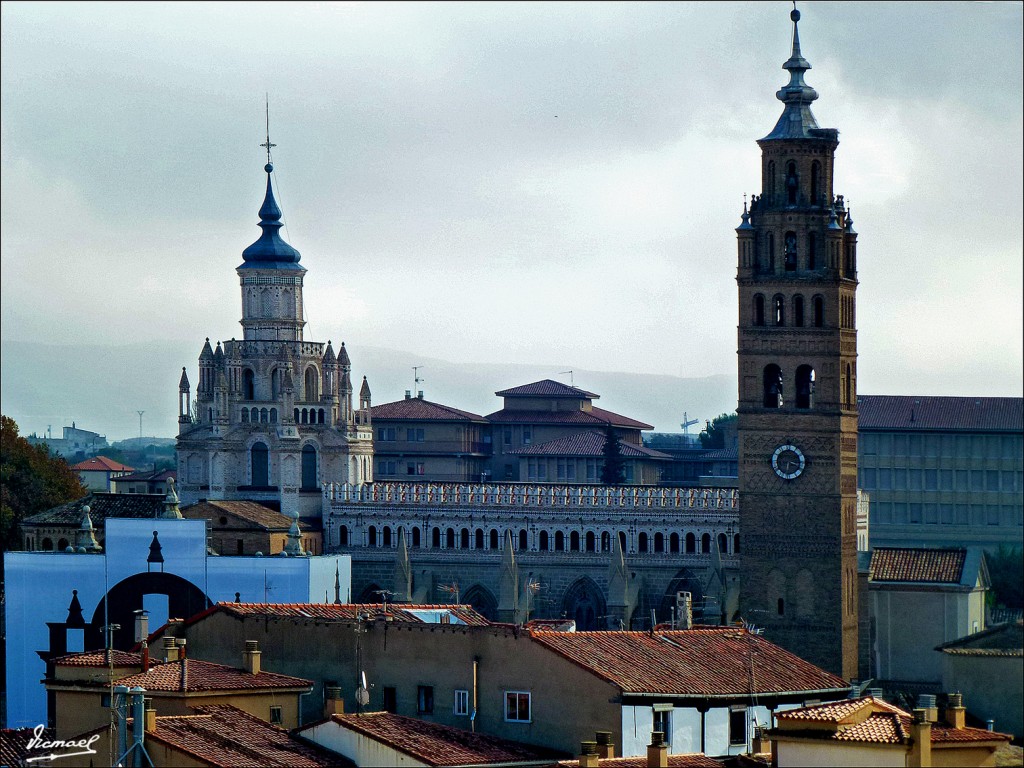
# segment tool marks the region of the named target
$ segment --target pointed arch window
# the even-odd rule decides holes
[[[242,394],[243,400],[248,400],[250,401],[255,399],[254,372],[248,368],[244,368],[242,375]]]
[[[250,448],[251,482],[251,486],[265,487],[270,485],[269,480],[269,450],[267,445],[261,442],[257,442]]]
[[[754,295],[753,304],[753,324],[756,326],[765,326],[765,299],[763,294],[758,293]]]
[[[764,368],[763,377],[763,404],[765,408],[781,408],[783,405],[783,381],[781,369],[777,364],[770,364]]]
[[[316,449],[313,445],[307,444],[302,448],[301,457],[301,486],[302,490],[316,490],[319,486],[317,480],[317,454]]]
[[[804,327],[804,300],[801,294],[793,297],[793,324],[797,327]]]
[[[305,370],[304,392],[306,401],[311,402],[319,399],[318,386],[318,375],[315,367],[310,366]]]
[[[797,408],[804,409],[812,408],[815,380],[815,372],[812,366],[808,365],[802,365],[797,368],[796,375],[796,393],[795,404]]]

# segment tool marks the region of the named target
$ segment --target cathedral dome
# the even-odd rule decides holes
[[[267,175],[267,188],[264,202],[259,212],[260,220],[258,226],[263,230],[259,239],[242,252],[244,263],[241,268],[304,269],[297,264],[300,260],[300,253],[281,238],[279,230],[284,225],[281,221],[282,212],[274,197],[271,176],[273,165],[268,162],[265,167]]]

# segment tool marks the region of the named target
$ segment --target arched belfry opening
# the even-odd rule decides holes
[[[770,364],[764,368],[763,377],[763,404],[765,408],[779,408],[783,407],[783,380],[781,368],[776,364]]]

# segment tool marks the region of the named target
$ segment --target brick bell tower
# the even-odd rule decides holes
[[[738,232],[738,359],[739,499],[741,522],[741,612],[744,619],[765,629],[765,637],[823,668],[851,680],[857,673],[856,513],[857,493],[856,331],[855,326],[856,234],[842,197],[833,195],[833,171],[839,131],[819,128],[809,106],[819,96],[803,79],[811,64],[801,56],[797,25],[801,14],[793,10],[793,53],[782,67],[790,72],[790,82],[777,93],[785,108],[773,131],[758,142],[762,152],[762,191],[744,209]]]

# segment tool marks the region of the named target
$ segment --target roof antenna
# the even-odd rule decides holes
[[[266,142],[259,146],[266,148],[267,154],[267,165],[270,166],[267,170],[268,174],[272,170],[271,155],[271,149],[278,145],[271,143],[269,135],[269,92],[266,95]]]
[[[568,374],[570,377],[570,386],[574,386],[573,370],[567,370],[569,371],[565,371],[559,372],[559,375],[563,375]]]

